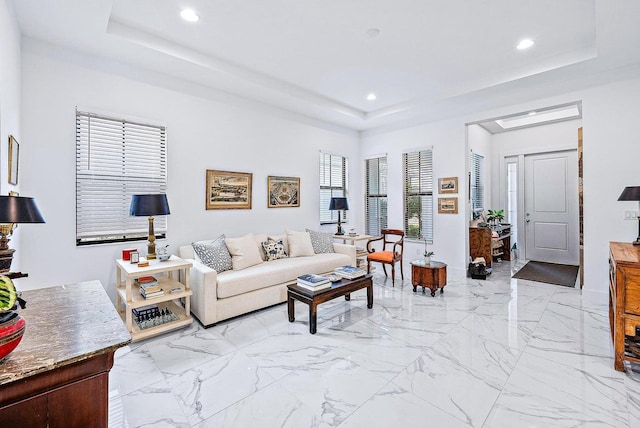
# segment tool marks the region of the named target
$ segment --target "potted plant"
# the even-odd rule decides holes
[[[427,246],[427,240],[424,236],[423,238],[424,242],[424,251],[423,253],[424,257],[424,261],[426,265],[430,265],[431,257],[432,256],[435,254],[433,251],[428,251]]]
[[[488,212],[487,221],[496,225],[500,223],[501,223],[504,218],[504,209],[494,210],[489,209]]]

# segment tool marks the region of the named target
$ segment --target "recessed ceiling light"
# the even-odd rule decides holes
[[[378,37],[380,34],[380,29],[376,28],[368,28],[370,29],[366,30],[365,35],[370,39]]]
[[[527,114],[530,116],[532,116],[536,114],[536,111],[532,111]]]
[[[366,98],[369,101],[373,101],[377,99],[377,96],[373,93],[369,93]]]
[[[181,17],[185,20],[189,22],[197,22],[199,21],[199,17],[197,13],[192,9],[183,9],[180,13]]]
[[[518,43],[517,48],[519,50],[524,50],[529,48],[534,45],[534,41],[530,39],[523,39]]]

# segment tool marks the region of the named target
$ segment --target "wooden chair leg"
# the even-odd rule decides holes
[[[395,286],[395,264],[394,262],[391,266],[392,272],[392,286]]]
[[[383,270],[386,277],[388,276],[387,273],[386,268],[386,264],[384,263],[382,263]]]
[[[401,259],[400,261],[400,266],[401,276],[402,280],[404,280],[403,269],[403,264]]]
[[[367,274],[370,274],[371,269],[370,269],[371,267],[370,262],[371,261],[367,260]]]

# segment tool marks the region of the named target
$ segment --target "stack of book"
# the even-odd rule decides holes
[[[346,265],[335,269],[334,273],[342,277],[350,280],[362,277],[362,276],[366,275],[366,271],[358,267],[350,266]]]
[[[297,285],[304,288],[315,291],[325,289],[331,287],[331,281],[326,277],[314,274],[305,274],[297,278]]]
[[[164,291],[155,277],[151,276],[144,276],[135,279],[135,284],[139,286],[139,290],[141,295],[146,299],[147,299],[164,295]]]

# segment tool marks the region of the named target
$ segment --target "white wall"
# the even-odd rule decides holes
[[[424,148],[433,147],[434,188],[434,242],[430,249],[435,252],[434,259],[448,263],[448,274],[453,275],[464,275],[466,271],[466,256],[464,251],[460,252],[460,242],[465,243],[465,228],[468,224],[465,208],[467,198],[466,171],[467,166],[466,145],[466,128],[464,122],[452,121],[444,121],[375,135],[365,136],[362,140],[362,155],[387,153],[388,171],[388,224],[390,228],[404,229],[403,212],[404,208],[403,193],[402,153]],[[406,241],[404,263],[406,278],[410,278],[409,262],[422,257],[423,244]],[[441,195],[437,194],[437,179],[443,177],[458,177],[459,191],[457,195],[451,194]],[[458,214],[437,214],[437,201],[439,196],[458,197]]]
[[[30,274],[26,286],[35,287],[99,279],[114,298],[115,262],[123,248],[136,247],[146,254],[146,242],[79,247],[75,243],[75,105],[101,112],[111,112],[119,116],[145,118],[166,124],[168,140],[168,196],[171,212],[168,218],[168,243],[172,252],[178,252],[178,246],[197,240],[214,238],[220,234],[236,236],[250,232],[281,233],[286,229],[319,228],[319,150],[348,156],[352,161],[350,188],[355,190],[350,199],[351,210],[356,215],[362,208],[362,197],[358,195],[360,171],[358,140],[356,132],[334,132],[251,110],[142,83],[139,74],[135,80],[119,75],[103,72],[61,59],[58,54],[42,55],[42,46],[32,49],[29,42],[23,48],[23,136],[24,158],[22,163],[23,193],[36,197],[47,224],[21,226],[28,237],[21,249],[28,256],[22,268]],[[205,210],[205,169],[218,169],[253,173],[253,197],[251,210]],[[297,176],[301,178],[301,208],[267,209],[267,175]]]
[[[22,140],[20,114],[21,110],[21,71],[20,62],[21,58],[20,31],[16,22],[12,6],[8,0],[0,0],[0,194],[6,195],[10,190],[19,191],[19,187],[8,184],[8,164],[7,160],[9,135],[13,135],[20,144]],[[10,248],[16,249],[12,266],[12,271],[20,270],[20,237],[22,228],[17,228],[10,243]]]
[[[391,169],[392,162],[399,162],[400,153],[404,147],[433,144],[435,148],[434,157],[435,178],[450,175],[466,176],[464,140],[464,124],[477,122],[491,118],[573,102],[582,101],[583,112],[584,164],[584,192],[585,292],[597,292],[606,297],[608,282],[608,246],[610,241],[632,242],[637,235],[637,223],[622,220],[624,210],[638,209],[634,202],[617,202],[617,198],[624,187],[630,185],[640,185],[637,162],[640,157],[640,145],[637,140],[637,122],[640,115],[640,106],[637,102],[640,86],[640,77],[542,99],[534,99],[528,102],[475,113],[448,120],[385,133],[381,131],[369,131],[364,134],[361,141],[363,153],[390,152],[396,157],[395,161],[390,160],[389,195],[394,195],[394,210],[390,210],[390,223],[392,214],[398,226],[402,226],[402,195],[401,172],[398,165],[395,171]],[[448,217],[435,214],[436,259],[444,261],[456,269],[465,269],[466,261],[463,255],[468,252],[464,231],[468,225],[466,216],[462,215]],[[543,129],[539,146],[550,146]],[[569,132],[574,133],[575,124],[568,123],[572,128]]]

